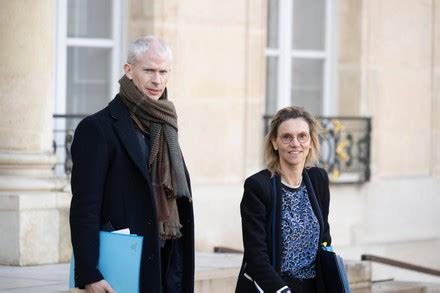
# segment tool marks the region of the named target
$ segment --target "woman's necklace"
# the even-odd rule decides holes
[[[284,180],[283,181],[283,177],[281,181],[282,183],[290,188],[295,188],[293,189],[299,188],[302,182],[302,174],[299,179],[297,184],[295,185],[291,185]]]

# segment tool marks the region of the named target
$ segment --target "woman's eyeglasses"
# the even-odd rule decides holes
[[[299,143],[305,143],[309,140],[310,136],[307,132],[302,132],[296,135],[287,134],[287,133],[280,136],[281,141],[285,144],[289,144],[294,140],[295,136],[297,140]]]

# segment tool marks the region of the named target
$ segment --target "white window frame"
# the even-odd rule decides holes
[[[277,87],[277,95],[276,108],[279,109],[291,105],[292,69],[292,58],[314,59],[323,61],[323,96],[322,115],[335,115],[337,110],[336,80],[336,51],[335,47],[336,39],[336,0],[325,0],[326,7],[325,8],[326,15],[325,26],[325,46],[324,50],[296,50],[292,49],[293,28],[293,0],[279,0],[278,13],[278,49],[270,48],[266,48],[266,57],[277,57],[278,61],[277,72],[278,76]]]
[[[125,41],[123,31],[125,31],[127,6],[126,1],[120,0],[112,0],[112,38],[73,38],[67,36],[67,18],[68,20],[67,9],[68,5],[67,0],[57,0],[57,14],[56,23],[57,27],[56,36],[56,52],[55,85],[55,94],[54,113],[61,114],[66,114],[66,89],[67,67],[67,48],[69,47],[111,48],[111,55],[110,92],[109,101],[119,90],[118,81],[123,72],[123,55],[124,51],[122,48]],[[56,124],[57,128],[62,125]],[[88,113],[79,113],[83,115]]]
[[[109,102],[119,90],[118,80],[123,73],[123,65],[125,61],[123,58],[126,52],[124,45],[126,42],[125,35],[127,19],[127,3],[123,0],[112,0],[112,34],[111,38],[72,38],[67,36],[67,28],[68,14],[67,12],[68,4],[67,0],[56,0],[56,16],[54,20],[56,25],[55,42],[54,93],[55,93],[53,110],[55,114],[66,114],[66,102],[67,97],[66,93],[67,63],[67,51],[69,47],[110,48],[111,52],[110,94],[108,98]],[[53,124],[54,130],[58,132],[66,129],[66,119],[54,119]],[[64,162],[66,154],[63,149],[57,149],[57,155],[59,162]],[[64,145],[63,138],[55,133],[54,138],[57,145]],[[64,170],[59,169],[57,167],[54,172],[59,176],[65,176]],[[88,113],[73,113],[76,114],[90,114]]]

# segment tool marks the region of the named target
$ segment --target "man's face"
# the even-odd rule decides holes
[[[154,100],[158,100],[163,93],[168,82],[170,70],[171,62],[170,58],[165,54],[157,54],[154,49],[150,49],[145,52],[138,58],[134,64],[125,64],[124,67],[125,73],[128,78],[132,79],[136,87],[148,97]]]

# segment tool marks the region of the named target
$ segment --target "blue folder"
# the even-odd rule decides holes
[[[326,292],[350,293],[350,290],[348,278],[344,262],[342,258],[334,252],[332,246],[323,246],[319,249],[317,259],[319,262]]]
[[[130,235],[100,231],[100,244],[98,268],[104,278],[117,293],[139,293],[139,288],[140,269],[141,261],[143,237],[135,235]],[[70,273],[69,288],[75,288],[74,277],[74,258],[72,254],[70,265]]]
[[[345,268],[345,264],[341,256],[337,255],[336,255],[338,267],[340,277],[344,287],[345,292],[349,293],[351,292],[350,290],[348,278],[347,273]]]

